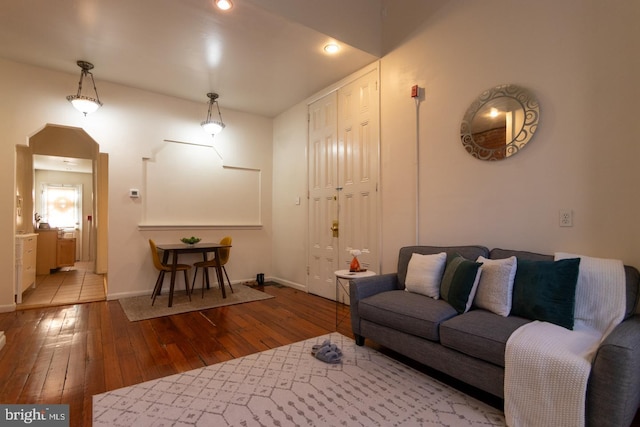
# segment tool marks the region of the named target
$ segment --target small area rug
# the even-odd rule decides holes
[[[129,320],[135,321],[213,308],[273,298],[275,297],[241,284],[233,284],[233,294],[227,286],[226,290],[226,298],[222,299],[220,288],[214,287],[204,292],[203,299],[201,289],[195,289],[190,302],[185,291],[174,291],[174,295],[172,307],[168,307],[168,290],[164,288],[162,294],[157,297],[153,307],[151,297],[147,295],[121,299],[119,301]]]
[[[333,333],[225,362],[119,389],[93,396],[93,426],[271,426],[504,426],[504,413],[370,348],[356,346],[353,340],[338,333]],[[311,356],[311,347],[327,339],[339,346],[343,353],[342,364],[327,364]]]

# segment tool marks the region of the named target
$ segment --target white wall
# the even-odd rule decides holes
[[[308,128],[307,121],[307,104],[302,102],[277,117],[274,121],[274,127],[273,166],[274,170],[273,189],[273,207],[274,211],[273,222],[274,237],[273,242],[273,275],[281,282],[299,288],[306,288],[307,242],[307,227],[308,209],[307,190],[308,186],[306,149]],[[300,197],[300,205],[295,204]]]
[[[640,266],[639,228],[636,220],[638,187],[634,172],[639,147],[634,109],[637,93],[639,27],[634,24],[640,11],[638,3],[617,1],[604,3],[594,0],[575,2],[517,2],[494,0],[451,2],[408,41],[382,60],[382,137],[383,177],[382,187],[385,249],[384,268],[388,271],[395,268],[398,247],[414,241],[412,228],[400,225],[413,223],[414,197],[414,165],[415,107],[408,94],[412,83],[426,89],[426,98],[420,107],[421,193],[420,244],[479,244],[551,253],[558,250],[624,259],[626,263]],[[459,136],[460,121],[469,105],[481,91],[503,83],[515,83],[531,89],[540,99],[541,122],[532,142],[517,156],[495,164],[472,159],[462,148]],[[558,227],[558,211],[562,208],[574,209],[574,228]]]
[[[472,244],[543,252],[566,251],[621,259],[626,263],[640,268],[640,226],[637,220],[640,204],[637,171],[640,148],[636,101],[640,99],[639,66],[640,30],[636,23],[640,15],[640,3],[617,0],[610,2],[591,0],[563,2],[548,0],[533,2],[497,0],[450,1],[400,46],[381,59],[381,177],[383,273],[396,271],[398,248],[416,243],[416,158],[416,107],[409,88],[416,83],[426,91],[419,109],[420,181],[420,244],[447,245]],[[483,162],[469,156],[461,145],[459,133],[461,119],[474,98],[487,88],[506,83],[518,84],[532,90],[540,100],[541,116],[539,128],[531,143],[515,157],[499,162]],[[300,106],[277,118],[274,125],[274,151],[289,149],[288,164],[282,160],[275,172],[274,182],[279,182],[281,174],[291,181],[306,179],[298,165],[304,161],[301,149],[291,149],[292,140],[304,146],[307,138],[300,128],[295,138],[278,136],[294,126],[288,119],[306,121],[306,114],[296,114]],[[276,219],[286,213],[275,206],[274,236],[295,240],[304,239],[305,227],[287,228]],[[297,249],[274,242],[274,259],[301,260]],[[574,227],[558,227],[559,208],[574,210]],[[298,224],[303,211],[286,211],[289,222]],[[273,267],[284,275],[284,268]]]
[[[147,239],[152,237],[158,242],[173,242],[186,235],[196,234],[204,239],[216,241],[225,235],[231,235],[234,239],[228,271],[232,281],[251,279],[260,272],[270,275],[272,173],[271,146],[273,132],[271,119],[225,109],[221,98],[221,106],[227,128],[215,138],[215,146],[222,155],[224,164],[261,169],[262,228],[223,227],[198,230],[139,230],[138,224],[142,222],[142,202],[128,197],[129,188],[140,188],[144,182],[142,158],[148,157],[169,139],[198,143],[209,143],[211,139],[198,125],[206,113],[207,103],[204,95],[209,88],[203,89],[203,103],[197,103],[151,93],[102,81],[96,71],[96,83],[104,106],[95,113],[84,117],[72,108],[64,98],[77,90],[77,76],[38,68],[0,59],[0,136],[0,199],[15,200],[15,144],[26,144],[29,136],[38,131],[47,123],[81,127],[100,144],[100,151],[109,154],[109,262],[108,266],[109,298],[151,292],[157,273],[152,266]],[[2,203],[0,209],[0,310],[13,309],[14,239],[14,203]],[[234,200],[225,199],[219,202],[233,204]],[[193,193],[193,198],[204,197]]]

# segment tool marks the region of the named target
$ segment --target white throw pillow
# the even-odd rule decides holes
[[[477,258],[477,262],[482,262],[480,281],[477,288],[474,301],[474,305],[487,310],[504,317],[508,316],[511,310],[513,285],[517,268],[517,258],[514,256],[504,259],[487,259],[481,256]]]
[[[421,294],[436,299],[440,298],[440,285],[443,273],[445,268],[447,256],[446,252],[442,252],[438,254],[425,255],[413,253],[408,265],[407,273],[405,281],[405,291]]]

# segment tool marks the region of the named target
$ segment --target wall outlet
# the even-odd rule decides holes
[[[573,225],[573,213],[571,209],[561,209],[559,212],[559,226],[562,227],[572,227]]]

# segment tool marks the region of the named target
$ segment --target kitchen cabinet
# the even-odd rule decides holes
[[[22,303],[22,293],[31,286],[35,287],[36,279],[37,240],[38,235],[35,233],[16,235],[16,282],[15,294],[17,303]]]
[[[45,230],[40,228],[38,231],[38,241],[36,267],[36,271],[38,275],[43,275],[50,274],[51,270],[59,269],[60,267],[73,266],[75,262],[75,252],[76,238],[70,238],[66,239],[61,237],[61,233],[56,229]]]
[[[59,238],[57,241],[57,268],[68,266],[72,266],[75,264],[76,242],[76,238]]]

